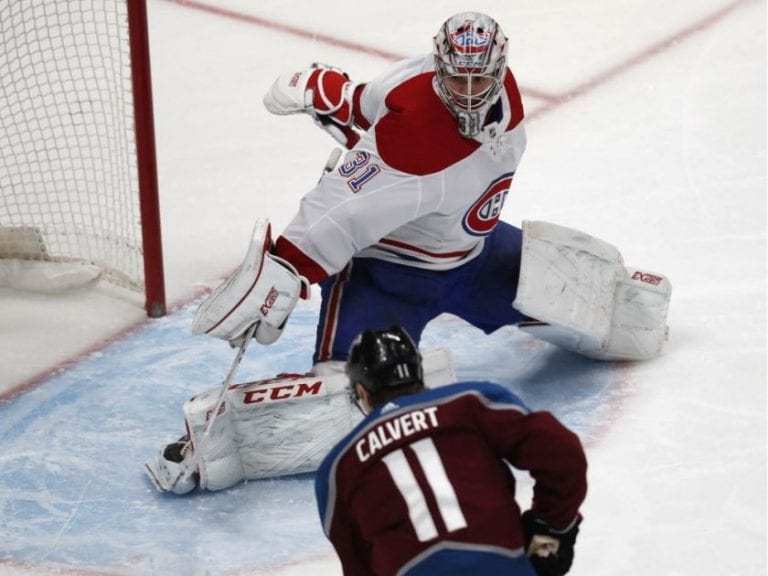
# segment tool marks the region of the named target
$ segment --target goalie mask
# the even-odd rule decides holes
[[[350,349],[346,370],[352,386],[359,382],[371,393],[375,394],[382,390],[412,384],[423,383],[423,373],[421,356],[413,340],[402,328],[394,326],[386,330],[365,331],[354,341]]]
[[[502,89],[506,67],[507,40],[496,21],[482,13],[471,12],[454,15],[445,22],[434,39],[434,54],[437,92],[443,102],[457,119],[461,136],[473,137],[481,132],[488,110],[497,100]]]

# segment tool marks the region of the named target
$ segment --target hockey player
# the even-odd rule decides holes
[[[326,388],[338,391],[349,346],[359,332],[399,324],[418,342],[428,321],[448,312],[489,334],[509,324],[570,350],[598,359],[638,360],[657,356],[665,342],[670,283],[663,275],[625,266],[616,247],[582,232],[550,223],[524,221],[521,229],[499,220],[526,144],[521,97],[513,74],[506,64],[507,40],[497,22],[486,15],[472,12],[453,15],[438,30],[431,55],[404,60],[371,82],[357,84],[336,68],[317,65],[277,78],[263,100],[268,110],[278,115],[305,113],[351,150],[302,200],[295,216],[274,242],[268,220],[257,220],[244,262],[198,309],[192,329],[240,345],[250,333],[259,343],[270,344],[280,336],[299,297],[308,297],[310,284],[319,284],[322,296],[310,381],[268,381],[281,401],[289,389],[307,399],[325,396]],[[199,439],[241,442],[230,449],[219,446],[198,454],[202,468],[200,486],[215,489],[255,475],[298,471],[297,466],[254,465],[241,451],[255,440],[247,436],[249,418],[257,419],[266,402],[252,403],[254,389],[238,387],[237,398],[217,406],[208,393],[184,408],[192,446]],[[312,445],[315,458],[355,422],[330,411],[317,417],[317,421],[336,422],[335,433]],[[154,468],[156,484],[164,489],[178,476],[174,463],[161,456]],[[217,435],[204,424],[212,410],[232,430]],[[190,489],[191,483],[173,483],[175,492]]]
[[[358,84],[336,69],[315,65],[305,70],[277,78],[263,101],[274,114],[306,113],[351,149],[337,169],[329,173],[303,198],[297,213],[273,245],[267,224],[257,224],[246,263],[199,308],[193,331],[236,342],[250,325],[257,321],[256,340],[266,344],[278,337],[298,294],[307,295],[309,284],[319,283],[322,299],[314,353],[317,372],[335,360],[342,366],[353,338],[363,330],[397,323],[406,327],[418,342],[426,324],[441,313],[452,313],[488,333],[509,325],[520,325],[538,336],[591,357],[609,359],[642,359],[658,355],[665,339],[669,282],[661,275],[625,268],[615,247],[576,230],[539,222],[524,222],[522,230],[499,219],[526,144],[521,97],[514,76],[506,65],[507,39],[494,19],[479,13],[461,13],[446,20],[435,37],[432,55],[405,60],[369,83]]]
[[[432,390],[424,388],[420,354],[408,334],[397,326],[385,330],[365,331],[352,345],[346,367],[350,385],[367,417],[332,449],[319,468],[315,485],[320,517],[325,532],[338,553],[345,576],[394,575],[482,575],[555,576],[565,574],[571,566],[575,541],[581,519],[579,508],[586,494],[586,459],[579,439],[548,412],[533,412],[505,388],[486,382],[463,382]],[[515,497],[515,479],[508,465],[529,471],[534,480],[532,507],[522,515]]]

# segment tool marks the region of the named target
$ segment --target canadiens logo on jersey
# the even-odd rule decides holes
[[[466,232],[474,236],[483,236],[489,234],[495,227],[498,221],[507,195],[513,179],[514,173],[508,173],[496,179],[470,208],[465,215],[463,221],[463,227]]]

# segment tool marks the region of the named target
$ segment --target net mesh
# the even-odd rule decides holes
[[[127,11],[124,0],[64,1],[33,0],[0,2],[0,193],[0,257],[67,262],[77,261],[97,266],[105,279],[135,290],[143,290],[144,282]]]

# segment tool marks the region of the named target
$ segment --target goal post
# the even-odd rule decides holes
[[[129,31],[136,138],[140,203],[140,212],[142,224],[142,239],[144,251],[145,301],[145,309],[150,317],[159,317],[165,315],[165,298],[158,185],[154,128],[154,123],[146,0],[127,0],[128,9]]]
[[[84,279],[96,277],[144,295],[146,314],[153,317],[165,315],[165,297],[146,4],[146,0],[50,1],[0,2],[0,212],[0,266],[11,261],[13,274],[31,267],[76,268],[95,270],[94,274],[78,274]],[[45,275],[38,272],[19,284],[32,289],[37,281],[44,292]]]

